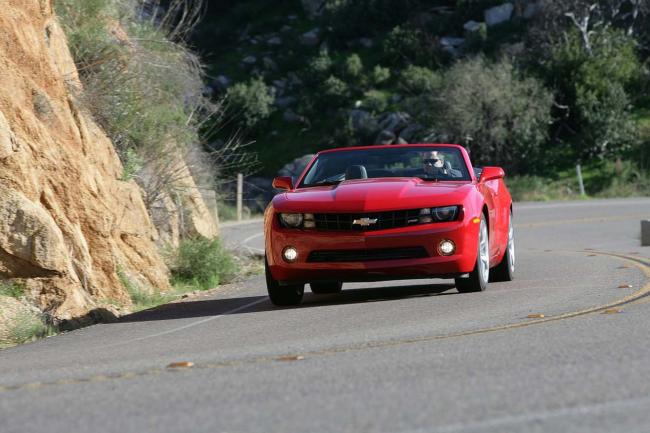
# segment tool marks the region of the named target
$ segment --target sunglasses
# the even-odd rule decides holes
[[[425,159],[423,160],[424,164],[429,164],[434,165],[441,160],[439,159]]]

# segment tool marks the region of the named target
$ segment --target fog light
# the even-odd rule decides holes
[[[292,247],[286,247],[283,251],[283,257],[285,261],[289,262],[293,262],[297,259],[298,255],[298,253],[296,249]]]
[[[444,256],[448,256],[453,254],[454,253],[456,248],[454,242],[450,240],[444,240],[440,242],[438,249],[440,254]]]

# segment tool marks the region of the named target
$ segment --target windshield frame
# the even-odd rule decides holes
[[[379,179],[397,179],[402,178],[421,179],[428,182],[475,182],[476,180],[472,167],[467,155],[463,150],[462,146],[454,144],[411,144],[407,145],[390,145],[370,146],[343,148],[338,148],[319,152],[301,174],[296,184],[295,189],[310,188],[335,185],[341,182],[329,182],[321,184],[305,184],[305,179],[314,166],[322,156],[333,153],[347,152],[367,150],[368,151],[387,150],[401,148],[407,148],[410,150],[418,150],[422,151],[444,149],[453,149],[459,152],[460,159],[464,165],[467,176],[457,179],[426,178],[417,176],[392,176],[368,178],[368,180]]]

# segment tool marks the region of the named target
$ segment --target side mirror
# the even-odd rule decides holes
[[[504,170],[500,167],[484,167],[480,178],[480,182],[483,182],[503,178],[505,174]]]
[[[277,177],[273,179],[272,186],[276,189],[289,190],[293,189],[293,181],[291,177],[287,176],[280,176],[282,177]]]

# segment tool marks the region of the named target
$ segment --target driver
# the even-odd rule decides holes
[[[462,173],[458,170],[452,169],[450,163],[444,160],[444,154],[436,150],[431,151],[427,151],[422,154],[424,172],[427,177],[436,178],[442,176],[457,178],[462,177]]]

